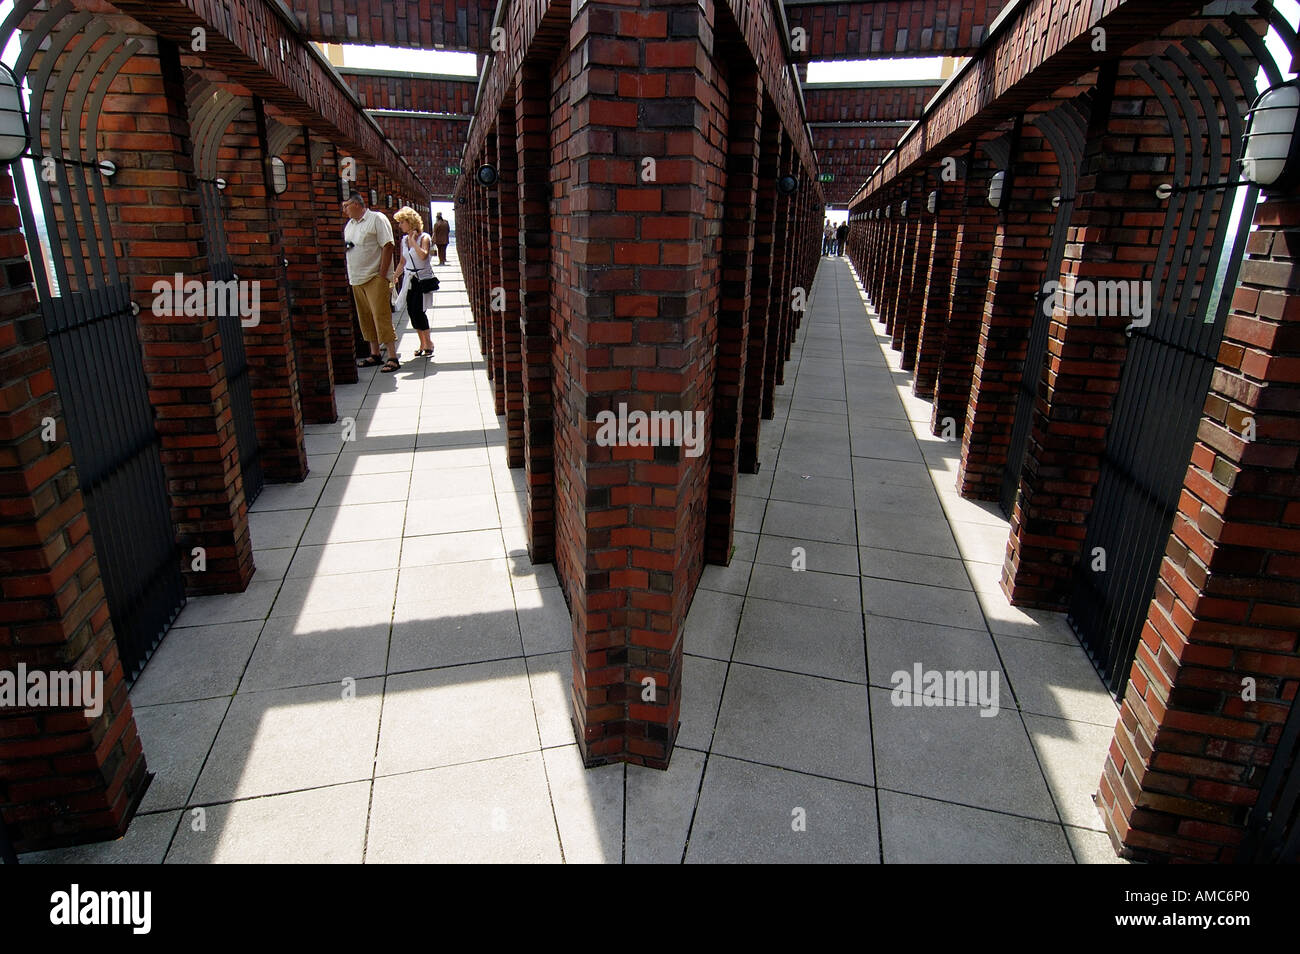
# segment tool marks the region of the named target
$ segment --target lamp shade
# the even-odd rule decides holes
[[[782,195],[786,196],[791,195],[796,191],[798,184],[797,180],[794,176],[786,175],[779,178],[776,183],[777,191]]]
[[[482,164],[477,171],[477,181],[482,185],[486,187],[494,185],[498,180],[498,172],[495,166],[488,164]]]
[[[378,193],[376,189],[370,189],[370,205],[374,206],[378,205]]]
[[[25,112],[18,83],[14,75],[7,66],[0,64],[0,162],[9,163],[25,153],[29,144],[29,136]]]
[[[909,201],[905,200],[900,203],[900,216],[906,218],[908,211],[908,202]]]
[[[886,218],[891,218],[891,206],[887,205],[884,211]]]
[[[284,193],[287,189],[287,169],[283,160],[280,157],[276,156],[270,159],[272,186],[274,193],[278,195]]]
[[[1242,163],[1244,176],[1253,183],[1271,191],[1279,191],[1293,186],[1300,177],[1300,159],[1296,136],[1297,120],[1300,116],[1300,86],[1293,80],[1264,91],[1257,99],[1249,114],[1249,124],[1244,138],[1245,146]]]
[[[988,191],[988,201],[991,206],[999,209],[1002,203],[1005,178],[1005,171],[999,171],[992,176]]]
[[[927,211],[932,214],[937,212],[938,201],[939,195],[937,190],[930,192],[927,199]]]

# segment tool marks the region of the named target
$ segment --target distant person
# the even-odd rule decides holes
[[[825,256],[831,255],[834,249],[836,240],[836,234],[834,228],[828,219],[824,223],[822,255]]]
[[[846,222],[840,224],[836,231],[837,247],[836,255],[843,257],[845,245],[849,232],[849,228]]]
[[[370,367],[380,364],[380,345],[387,347],[387,358],[383,363],[382,372],[391,373],[400,367],[396,347],[396,337],[392,317],[389,276],[393,269],[394,241],[391,225],[385,215],[368,208],[362,193],[353,191],[342,205],[348,219],[343,229],[348,275],[358,312],[361,331],[370,348],[370,356],[357,362],[359,367]]]
[[[450,227],[448,222],[442,218],[441,213],[436,213],[436,217],[432,227],[432,235],[433,243],[437,250],[440,265],[446,265],[446,254],[450,238]]]
[[[423,219],[414,209],[404,206],[395,213],[394,217],[403,232],[397,275],[400,282],[404,278],[404,301],[411,326],[418,332],[420,347],[415,352],[416,357],[432,356],[434,352],[426,310],[433,307],[433,294],[439,283],[434,275],[431,262],[432,242],[430,235],[423,231]]]

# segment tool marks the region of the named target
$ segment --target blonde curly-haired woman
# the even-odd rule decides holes
[[[404,206],[393,215],[403,233],[397,276],[399,287],[404,274],[407,278],[406,305],[411,325],[419,334],[420,348],[414,352],[417,357],[432,356],[434,352],[426,311],[433,306],[433,292],[437,287],[437,280],[434,276],[430,259],[432,252],[432,237],[423,230],[423,219],[414,209]]]

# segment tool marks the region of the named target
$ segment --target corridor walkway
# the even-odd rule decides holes
[[[252,509],[257,575],[245,594],[192,599],[131,693],[153,782],[127,835],[118,842],[23,856],[23,861],[249,862],[616,861],[1114,862],[1092,800],[1117,711],[1062,618],[1010,608],[996,586],[1007,529],[994,506],[964,501],[951,492],[958,445],[928,435],[928,405],[915,400],[844,259],[825,259],[771,420],[763,423],[761,473],[742,477],[732,565],[707,568],[687,623],[681,736],[668,772],[619,765],[582,769],[569,718],[569,619],[553,570],[529,565],[522,526],[522,471],[510,471],[457,267],[440,268],[434,362],[411,358],[416,336],[405,332],[402,371],[338,388],[340,414],[355,421],[355,440],[344,440],[346,422],[309,428],[310,476],[303,484],[268,486]],[[925,670],[984,670],[997,678],[999,710],[990,718],[974,707],[904,707],[891,704],[892,673]]]

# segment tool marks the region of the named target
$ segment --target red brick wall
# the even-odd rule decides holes
[[[947,56],[971,55],[979,48],[988,27],[1004,5],[1004,0],[927,0],[923,2],[892,1],[871,3],[849,2],[810,2],[795,0],[784,5],[791,30],[799,27],[807,33],[807,50],[798,58],[816,61],[832,59],[864,59],[868,57]]]
[[[941,81],[901,82],[866,82],[859,84],[817,84],[805,86],[803,91],[808,123],[910,121],[920,118],[926,104],[942,85]]]
[[[321,42],[347,43],[401,47],[430,48],[487,52],[491,43],[490,29],[496,4],[495,0],[424,0],[418,3],[401,0],[293,0],[289,5],[308,37]]]
[[[338,72],[358,96],[363,106],[368,109],[431,112],[467,115],[473,112],[478,82],[476,77],[460,77],[435,74],[405,73],[386,73],[377,70],[338,68]]]
[[[0,378],[0,591],[0,670],[14,672],[21,663],[30,670],[104,673],[103,714],[91,719],[80,710],[0,707],[0,816],[18,850],[121,835],[145,783],[146,765],[132,715],[89,526],[51,368],[52,360],[34,293],[11,175],[7,170],[0,174]],[[40,434],[46,417],[58,421],[57,440],[47,444]]]

